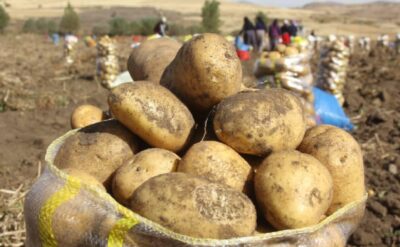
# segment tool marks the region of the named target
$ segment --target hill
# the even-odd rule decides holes
[[[242,1],[220,0],[221,17],[223,22],[222,31],[228,33],[241,28],[243,17],[248,16],[252,19],[259,10],[266,13],[270,19],[276,18],[283,19],[294,19],[303,23],[309,30],[313,29],[319,34],[348,34],[376,36],[381,33],[395,34],[400,27],[400,3],[380,2],[365,4],[339,4],[334,2],[314,3],[296,9],[270,7]],[[113,16],[117,15],[129,19],[139,19],[145,17],[158,17],[165,14],[171,23],[176,22],[189,25],[201,21],[200,13],[204,0],[170,0],[166,1],[162,0],[145,1],[141,0],[69,0],[80,15],[85,29],[89,30],[94,24],[105,23]],[[63,0],[9,0],[7,9],[15,23],[20,22],[29,17],[36,17],[59,18],[62,14],[67,1]]]

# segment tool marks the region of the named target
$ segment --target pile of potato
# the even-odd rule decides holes
[[[107,88],[111,88],[111,84],[117,77],[120,71],[118,60],[116,53],[116,45],[114,40],[107,35],[102,37],[101,37],[97,44],[97,58],[96,62],[97,66],[97,75],[101,84]]]
[[[318,72],[317,82],[317,86],[333,94],[337,99],[340,104],[343,105],[344,101],[343,91],[346,80],[347,70],[349,62],[350,50],[343,41],[339,40],[333,40],[335,41],[328,42],[321,48],[320,55],[320,62]]]
[[[146,41],[139,46],[134,48],[129,57],[127,65],[128,70],[131,76],[135,81],[139,81],[143,80],[150,81],[155,83],[159,83],[162,75],[166,67],[169,65],[176,55],[182,44],[173,39],[165,37]]]
[[[304,106],[307,116],[307,122],[310,127],[316,125],[314,105],[314,96],[312,90],[313,82],[313,78],[310,65],[310,60],[312,56],[312,52],[306,45],[295,44],[287,47],[281,44],[277,46],[277,51],[265,52],[263,53],[257,63],[255,70],[255,76],[258,78],[264,77],[264,85],[261,87],[280,88],[284,88],[293,92],[299,96]]]
[[[333,126],[318,126],[307,129],[304,106],[298,96],[284,89],[240,90],[242,73],[240,62],[232,45],[223,38],[215,34],[202,34],[184,44],[166,70],[161,79],[171,90],[154,82],[144,81],[120,85],[112,90],[107,101],[114,119],[97,123],[83,128],[67,139],[60,149],[55,159],[55,165],[66,172],[111,193],[117,201],[139,214],[175,232],[198,238],[226,239],[257,234],[266,229],[278,230],[299,228],[314,225],[346,204],[363,198],[365,192],[363,162],[360,147],[350,134]],[[194,137],[199,133],[202,137],[199,141]]]

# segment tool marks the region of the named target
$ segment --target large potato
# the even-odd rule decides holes
[[[256,213],[255,208],[251,201],[242,193],[238,191],[217,183],[212,183],[205,179],[182,173],[167,173],[150,179],[140,186],[135,192],[132,197],[130,205],[132,210],[147,218],[160,224],[178,233],[194,237],[203,238],[223,239],[250,235],[254,232],[256,225]]]
[[[257,170],[255,176],[255,189],[257,202],[265,217],[278,230],[300,228],[316,224],[323,218],[325,213],[329,207],[332,200],[333,188],[332,179],[328,169],[312,156],[295,151],[280,151],[282,152],[273,153],[264,160],[262,164]]]
[[[175,171],[180,159],[177,155],[167,150],[156,148],[152,148],[140,152],[137,154],[130,160],[123,165],[117,170],[113,179],[112,190],[114,196],[121,204],[127,205],[128,200],[136,189],[143,183],[149,179],[158,175]]]
[[[95,123],[99,122],[103,120],[103,113],[101,109],[95,106],[86,104],[85,105],[81,105],[74,109],[73,113],[71,115],[71,126],[73,129],[78,128],[82,128]]]
[[[132,157],[137,150],[137,139],[133,134],[116,120],[111,120],[94,124],[84,128],[68,138],[59,150],[54,160],[54,164],[61,169],[70,168],[81,170],[89,174],[102,183],[107,182],[113,172],[127,160]]]
[[[144,42],[139,46],[133,49],[133,50],[129,57],[127,67],[130,74],[135,81],[143,80],[150,81],[155,83],[159,83],[162,75],[166,67],[169,65],[176,55],[178,51],[181,46],[181,44],[173,39],[169,38],[160,38],[158,39],[148,40]]]
[[[112,113],[117,119],[145,141],[154,147],[163,148],[175,152],[181,150],[188,141],[194,126],[194,120],[191,113],[184,104],[179,101],[169,90],[159,85],[142,81],[131,84],[123,84],[113,89],[108,99],[109,106]]]
[[[202,141],[192,146],[182,158],[177,171],[185,173],[203,177],[213,182],[217,182],[231,187],[242,192],[246,182],[251,178],[252,170],[249,164],[241,156],[228,146],[222,143],[214,141]]]
[[[364,174],[364,170],[362,152],[360,147],[356,140],[349,134],[345,131],[333,126],[324,125],[320,125],[307,130],[304,139],[299,147],[300,151],[311,155],[318,159],[323,164],[326,166],[332,175],[334,187],[334,191],[332,204],[328,211],[330,214],[349,203],[362,199],[365,193]]]
[[[295,149],[299,145],[303,138],[306,129],[306,125],[302,106],[300,100],[294,95],[287,90],[279,89],[265,89],[256,91],[247,91],[239,93],[224,100],[218,105],[213,123],[215,132],[217,136],[220,140],[233,148],[240,153],[251,154],[261,156],[265,156],[274,151]]]
[[[232,44],[222,36],[215,34],[203,34],[195,37],[183,45],[172,62],[166,69],[161,79],[161,84],[165,86],[175,93],[180,99],[192,109],[202,111],[206,111],[226,97],[230,96],[240,91],[242,79],[242,70],[240,61]]]

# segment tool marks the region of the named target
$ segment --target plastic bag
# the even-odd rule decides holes
[[[336,126],[350,131],[354,129],[354,126],[351,121],[346,115],[338,101],[336,97],[315,87],[314,86],[313,91],[315,99],[314,100],[314,106],[316,113],[319,117],[322,124],[328,124]]]
[[[45,171],[35,183],[26,197],[24,208],[27,236],[26,247],[53,246],[71,247],[80,246],[100,247],[105,246],[119,247],[148,246],[242,246],[254,247],[259,246],[281,247],[286,246],[329,246],[325,243],[343,245],[357,227],[364,213],[367,196],[360,200],[347,205],[325,219],[317,225],[300,229],[281,231],[245,237],[223,240],[199,239],[178,234],[144,218],[119,204],[108,194],[102,190],[68,175],[58,169],[53,165],[53,161],[59,149],[66,139],[79,130],[72,130],[52,143],[47,150],[45,158],[46,164]]]

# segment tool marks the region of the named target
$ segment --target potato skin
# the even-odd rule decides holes
[[[127,65],[128,70],[130,74],[135,81],[139,81],[144,80],[153,82],[159,84],[162,75],[166,67],[169,65],[176,55],[178,51],[181,46],[181,44],[173,39],[169,38],[160,38],[158,39],[148,40],[143,42],[139,47],[133,49],[129,57]]]
[[[238,153],[228,146],[222,143],[214,141],[203,141],[193,145],[182,158],[177,171],[197,176],[203,177],[213,182],[224,184],[239,191],[243,191],[246,182],[251,178],[252,170],[249,164]]]
[[[72,129],[81,128],[88,126],[95,123],[100,122],[103,120],[103,113],[101,109],[95,106],[87,104],[83,105],[81,105],[74,109],[73,113],[71,115],[71,127]]]
[[[262,164],[257,170],[255,176],[255,189],[257,202],[267,221],[279,230],[300,228],[317,224],[323,217],[329,207],[332,200],[333,189],[332,178],[325,166],[312,156],[295,151],[280,151],[282,152],[273,153],[264,160]]]
[[[299,99],[294,95],[288,91],[283,89],[262,89],[264,90],[242,92],[225,99],[218,105],[213,122],[214,130],[219,140],[227,144],[240,153],[256,155],[264,157],[273,151],[277,151],[295,149],[302,141],[306,128],[303,108]]]
[[[106,191],[106,190],[103,184],[91,175],[86,172],[82,171],[84,170],[79,170],[75,168],[66,168],[61,170],[63,171],[69,175],[78,179],[82,181],[87,184],[95,186],[104,191]]]
[[[212,183],[205,179],[182,173],[168,173],[151,178],[139,187],[135,192],[131,199],[130,208],[141,215],[166,227],[178,233],[194,237],[203,238],[224,239],[243,236],[249,236],[254,232],[256,225],[256,213],[253,203],[243,193],[217,183]]]
[[[315,244],[315,246],[334,247],[342,247],[346,246],[347,239],[339,226],[334,224],[330,224],[312,236],[313,237],[313,241]]]
[[[87,202],[83,202],[75,198],[62,204],[56,209],[51,222],[52,231],[57,242],[59,247],[76,246],[89,246],[88,240],[92,232],[95,227],[98,220],[98,216],[88,204]]]
[[[161,148],[176,152],[182,149],[189,139],[195,123],[192,115],[185,105],[168,90],[160,85],[143,81],[139,81],[132,84],[123,84],[113,89],[108,99],[108,101],[112,114],[123,124],[149,144],[155,147]]]
[[[325,165],[332,175],[334,187],[334,192],[332,204],[328,211],[329,215],[333,213],[338,209],[354,201],[362,199],[365,194],[364,169],[362,153],[360,146],[354,138],[345,131],[336,127],[327,125],[321,125],[309,129],[306,133],[304,139],[298,149],[302,152],[307,153],[315,157],[324,165]]]
[[[215,34],[204,33],[195,37],[183,45],[172,62],[166,69],[161,79],[161,85],[165,86],[173,92],[191,109],[197,111],[206,111],[223,99],[240,91],[242,79],[242,69],[240,61],[232,44],[222,36]]]
[[[87,127],[83,128],[73,135],[68,138],[60,148],[55,158],[54,163],[59,169],[70,168],[81,170],[91,175],[103,184],[107,183],[113,172],[127,160],[132,157],[137,150],[137,138],[127,129],[116,120],[110,120],[94,124]]]
[[[151,148],[138,153],[131,159],[119,168],[114,175],[112,186],[112,192],[117,201],[125,205],[128,205],[128,201],[136,189],[143,183],[149,179],[158,175],[175,171],[179,163],[180,157],[172,152],[164,149],[155,148]]]

